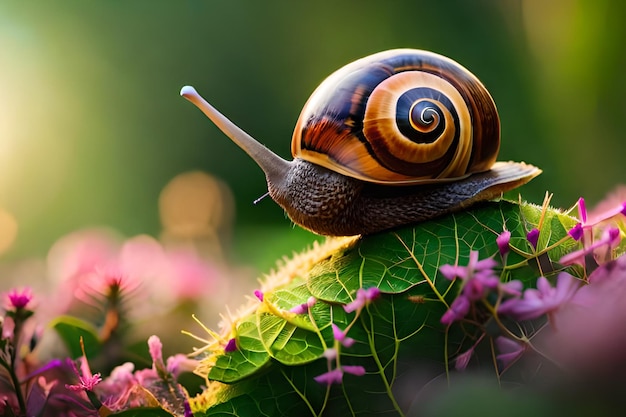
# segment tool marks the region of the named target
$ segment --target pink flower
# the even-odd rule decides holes
[[[534,249],[537,249],[538,241],[540,233],[540,231],[536,228],[533,229],[527,233],[527,239]]]
[[[579,217],[582,223],[586,223],[587,221],[587,213],[585,201],[583,197],[580,197],[577,203],[578,207]]]
[[[465,295],[461,294],[453,301],[449,308],[444,314],[440,320],[442,324],[449,325],[456,321],[463,319],[466,316],[470,309],[471,304],[469,299]]]
[[[168,252],[164,254],[164,262],[167,267],[167,273],[163,279],[174,292],[174,296],[178,299],[185,299],[192,300],[200,298],[204,294],[213,290],[216,283],[216,278],[217,274],[213,267],[206,261],[198,256],[195,252],[178,250],[174,252]]]
[[[255,298],[256,297],[259,301],[263,302],[264,298],[264,293],[260,290],[258,289],[254,291]]]
[[[187,355],[181,354],[176,354],[176,355],[168,357],[166,363],[166,367],[167,371],[173,375],[176,380],[180,374],[184,372],[192,372],[196,369],[199,364],[199,360],[190,359]]]
[[[572,252],[562,257],[559,262],[564,265],[570,265],[576,263],[583,265],[585,264],[585,256],[594,254],[597,251],[606,250],[611,251],[618,246],[621,240],[621,233],[619,229],[614,227],[609,227],[604,230],[601,238],[592,244],[582,248],[582,249]]]
[[[7,296],[7,310],[12,309],[23,309],[31,302],[33,298],[32,289],[29,287],[25,287],[20,290],[15,288],[8,292]]]
[[[296,306],[289,310],[291,312],[297,314],[303,314],[307,312],[316,303],[317,299],[313,296],[312,296],[308,298],[307,302]]]
[[[162,349],[162,343],[159,337],[155,335],[151,335],[147,341],[150,355],[153,362],[153,364],[163,364]]]
[[[491,258],[479,260],[479,251],[470,251],[469,258],[467,266],[451,265],[446,264],[440,267],[440,271],[444,277],[450,280],[460,279],[464,282],[460,293],[441,318],[441,323],[449,325],[456,321],[463,319],[468,313],[473,302],[483,299],[488,292],[501,288],[503,292],[508,293],[515,284],[501,284],[500,279],[495,273],[493,269],[497,264],[495,260]]]
[[[509,251],[510,250],[509,245],[511,237],[511,232],[507,230],[504,230],[496,239],[496,241],[501,257],[505,258],[505,256]]]
[[[363,376],[366,372],[364,367],[362,366],[355,366],[345,365],[341,367],[343,371],[356,376]]]
[[[597,246],[589,242],[585,242],[585,231],[599,225],[604,224],[606,225],[608,221],[617,216],[622,215],[626,215],[626,202],[620,199],[617,203],[615,197],[611,197],[600,203],[593,211],[589,217],[589,222],[584,199],[581,197],[578,201],[578,209],[580,222],[567,232],[573,239],[578,241],[583,239],[583,243],[584,249],[587,249],[587,253],[591,253]],[[623,194],[626,188],[622,188],[618,194],[617,198],[623,198]],[[576,260],[573,262],[582,262],[582,260]],[[589,248],[593,245],[593,249]],[[573,259],[573,257],[565,259]]]
[[[333,348],[328,348],[323,352],[323,356],[330,361],[334,360],[337,358],[338,354],[337,349]]]
[[[533,346],[556,362],[561,369],[567,369],[567,375],[572,375],[578,380],[603,382],[608,381],[618,381],[621,387],[626,361],[626,334],[623,330],[626,317],[626,256],[621,256],[615,260],[599,267],[590,275],[590,283],[581,287],[567,304],[554,313],[551,319],[556,324],[555,328],[547,328],[533,339]]]
[[[501,364],[502,368],[506,368],[516,361],[520,357],[522,356],[525,351],[525,345],[522,344],[516,341],[503,336],[498,336],[495,341],[497,349],[500,353],[495,357]]]
[[[66,384],[66,388],[75,391],[82,391],[80,390],[88,391],[92,391],[97,384],[102,381],[101,374],[97,373],[92,375],[80,376],[79,379],[79,384],[73,385]]]
[[[161,379],[157,371],[153,368],[147,368],[139,370],[134,372],[134,376],[136,380],[138,385],[145,387],[149,386],[156,381]]]
[[[97,384],[102,381],[101,375],[100,373],[92,374],[86,356],[83,355],[79,360],[80,364],[80,372],[78,368],[74,367],[74,371],[79,379],[79,383],[74,385],[66,384],[66,388],[75,391],[92,391]]]
[[[461,371],[466,369],[468,365],[470,360],[474,353],[474,348],[472,347],[465,352],[458,355],[455,361],[455,369]]]
[[[315,381],[323,385],[327,385],[338,384],[342,383],[343,371],[339,368],[337,368],[322,374],[315,377],[314,378]]]
[[[108,377],[105,382],[108,383],[114,383],[117,387],[129,386],[134,382],[134,378],[133,374],[134,368],[134,364],[131,362],[125,362],[124,364],[117,366],[113,369]]]
[[[502,293],[514,296],[520,296],[522,293],[523,288],[523,284],[521,281],[517,280],[512,280],[505,283],[500,283],[499,287],[502,292]]]
[[[589,213],[589,221],[583,220],[583,223],[594,225],[608,221],[616,217],[626,216],[626,186],[620,185],[605,198],[596,205]]]
[[[357,290],[356,297],[353,301],[343,306],[345,312],[350,313],[362,309],[366,305],[380,296],[380,290],[376,287],[371,287],[367,289],[360,288]]]
[[[335,340],[339,341],[342,345],[348,348],[352,346],[353,345],[355,341],[353,338],[347,337],[346,333],[339,328],[338,326],[333,323],[332,325],[333,333]]]
[[[339,368],[336,368],[320,375],[314,377],[314,380],[319,383],[324,385],[341,384],[342,382],[344,372],[358,376],[363,376],[366,372],[364,367],[360,366],[354,366],[346,365]]]
[[[528,289],[524,291],[522,298],[512,298],[503,302],[498,309],[498,313],[510,316],[518,320],[528,320],[537,318],[544,314],[550,313],[572,298],[578,288],[578,282],[574,277],[566,273],[562,273],[558,275],[556,286],[553,288],[545,277],[540,277],[537,281],[537,289]]]
[[[469,257],[467,266],[450,265],[448,264],[442,265],[439,269],[443,276],[451,281],[457,278],[465,280],[472,277],[478,273],[483,272],[490,272],[497,265],[496,261],[491,258],[487,258],[479,261],[479,251],[471,251]]]

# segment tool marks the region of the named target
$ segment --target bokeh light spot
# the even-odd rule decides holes
[[[200,238],[214,235],[224,228],[229,228],[233,215],[233,198],[229,189],[220,181],[206,173],[199,171],[192,171],[177,175],[162,190],[159,199],[159,210],[164,234],[181,238]]]

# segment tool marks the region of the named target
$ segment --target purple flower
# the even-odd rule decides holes
[[[564,265],[569,265],[577,263],[584,265],[584,259],[586,255],[593,254],[595,251],[603,249],[613,250],[620,243],[621,237],[620,229],[613,227],[609,227],[604,230],[601,238],[592,244],[577,251],[572,252],[562,257],[559,262]]]
[[[361,366],[356,366],[346,365],[341,367],[331,370],[315,377],[314,376],[314,380],[319,383],[324,385],[341,384],[342,382],[344,372],[358,376],[362,376],[366,373],[365,368]]]
[[[470,360],[474,353],[474,348],[472,347],[465,352],[458,355],[455,361],[455,369],[461,371],[466,369],[468,365]]]
[[[346,332],[342,331],[338,326],[333,323],[332,324],[333,333],[335,340],[339,341],[342,345],[348,348],[352,346],[353,345],[355,341],[353,338],[347,337]]]
[[[455,266],[447,264],[443,265],[439,268],[440,272],[449,280],[454,280],[455,278],[466,279],[470,278],[480,272],[486,271],[489,272],[498,264],[494,259],[490,258],[479,260],[479,251],[471,251],[469,257],[467,266]]]
[[[227,352],[231,352],[236,351],[238,347],[237,346],[236,340],[235,338],[231,338],[227,343],[224,348],[224,351]]]
[[[584,199],[581,197],[578,201],[578,209],[580,222],[567,232],[574,239],[578,241],[584,238],[585,230],[592,228],[617,216],[622,215],[626,215],[626,202],[622,201],[616,202],[616,198],[611,197],[601,203],[592,211],[590,216],[587,215]],[[617,196],[618,198],[622,196]]]
[[[505,294],[511,295],[514,296],[520,296],[522,292],[523,288],[523,284],[521,281],[517,280],[512,280],[505,283],[501,283],[499,286],[500,290]]]
[[[479,251],[471,251],[469,257],[468,263],[466,267],[455,265],[442,265],[439,270],[446,279],[453,280],[459,277],[463,282],[463,286],[460,294],[453,302],[449,309],[443,316],[441,320],[442,324],[450,324],[465,317],[469,311],[472,302],[482,299],[488,291],[496,289],[500,284],[500,280],[493,270],[497,263],[494,259],[490,258],[479,260]]]
[[[343,372],[339,367],[330,371],[324,373],[315,377],[314,376],[314,380],[319,383],[324,385],[341,384],[343,376]]]
[[[458,278],[463,281],[463,286],[460,294],[453,302],[450,307],[442,317],[441,322],[448,325],[465,317],[469,311],[472,302],[482,299],[489,290],[493,290],[498,288],[500,284],[500,280],[493,270],[497,263],[494,259],[490,258],[479,260],[479,251],[471,251],[469,257],[468,263],[466,267],[455,265],[443,265],[439,268],[441,273],[446,279],[453,280]]]
[[[442,324],[449,325],[465,317],[469,311],[471,303],[469,299],[465,296],[461,294],[453,301],[449,308],[444,314],[440,320]]]
[[[584,231],[582,223],[577,223],[573,228],[568,231],[568,233],[574,240],[578,241],[583,237],[584,233]]]
[[[184,405],[184,417],[193,417],[193,413],[190,405],[189,400],[186,399],[184,402],[183,407]]]
[[[291,312],[297,314],[302,314],[306,313],[316,302],[317,300],[314,296],[310,296],[307,302],[296,306],[289,310]]]
[[[340,384],[342,381],[344,372],[358,376],[361,376],[365,374],[365,368],[361,366],[353,366],[349,365],[339,366],[337,359],[339,353],[336,348],[329,348],[324,351],[323,356],[327,358],[329,371],[315,377],[314,380],[319,383],[325,385]],[[333,332],[340,337],[345,334],[333,324]],[[337,367],[334,369],[330,369],[333,362],[337,362]]]
[[[587,212],[584,198],[580,197],[577,204],[578,206],[579,217],[581,221],[583,224],[587,222]]]
[[[540,233],[539,229],[535,228],[533,229],[527,233],[527,239],[534,249],[537,249],[538,241]]]
[[[345,372],[346,372],[353,375],[359,376],[363,376],[366,372],[364,367],[363,366],[359,366],[344,365],[341,369]]]
[[[371,287],[367,289],[360,288],[357,290],[356,297],[353,301],[343,306],[344,310],[348,313],[362,309],[366,305],[380,296],[380,290],[376,287]]]
[[[557,309],[574,295],[578,287],[578,282],[574,277],[566,273],[562,273],[558,275],[556,286],[553,288],[545,277],[540,277],[537,281],[537,289],[528,289],[524,291],[522,298],[515,298],[509,299],[503,302],[498,309],[499,314],[508,315],[518,320],[527,320],[536,318],[553,311]]]
[[[501,257],[505,258],[505,256],[509,251],[510,250],[509,245],[511,237],[511,232],[507,230],[504,230],[496,239],[496,241]]]
[[[501,364],[502,368],[506,368],[518,359],[525,351],[525,345],[522,344],[516,341],[503,336],[498,336],[495,341],[497,349],[500,353],[495,357]]]
[[[494,274],[492,270],[487,270],[479,272],[470,279],[466,280],[463,287],[462,294],[466,296],[471,301],[476,301],[482,299],[487,290],[497,288],[499,284],[499,278]]]

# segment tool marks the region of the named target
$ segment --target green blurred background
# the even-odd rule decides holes
[[[44,256],[53,242],[69,231],[96,225],[107,225],[128,236],[143,233],[158,235],[161,229],[157,204],[161,190],[176,174],[199,169],[219,177],[231,187],[236,207],[233,233],[226,246],[232,260],[266,271],[277,258],[303,248],[317,237],[292,226],[278,206],[267,198],[255,206],[251,202],[267,191],[263,175],[248,157],[220,133],[196,108],[178,96],[181,86],[191,84],[235,122],[285,158],[289,156],[291,132],[304,102],[320,81],[337,68],[357,58],[388,48],[407,47],[428,49],[454,58],[475,73],[487,85],[500,110],[503,140],[500,159],[524,160],[542,167],[544,174],[522,189],[523,197],[540,204],[546,191],[554,192],[553,205],[569,208],[582,195],[592,204],[626,178],[624,131],[626,124],[624,53],[626,2],[601,0],[346,1],[289,2],[283,1],[76,1],[0,2],[0,209],[18,222],[17,238],[0,258],[0,262],[31,256]]]

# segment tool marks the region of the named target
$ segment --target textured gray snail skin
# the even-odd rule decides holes
[[[318,234],[332,236],[367,235],[434,218],[463,209],[477,202],[499,197],[501,193],[522,185],[540,174],[541,170],[531,165],[515,162],[497,163],[491,170],[452,182],[421,185],[409,187],[389,187],[365,182],[348,177],[300,159],[295,159],[283,183],[277,186],[268,180],[269,194],[285,211],[293,222]]]

